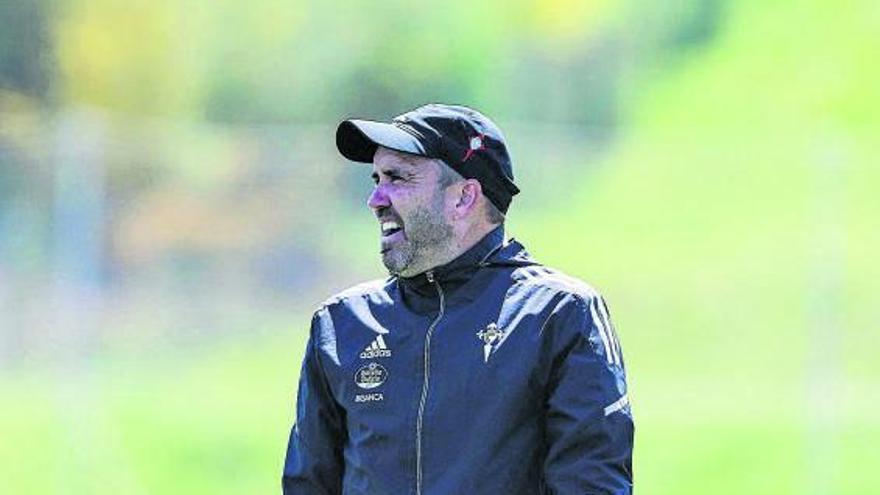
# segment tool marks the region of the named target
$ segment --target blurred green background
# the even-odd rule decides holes
[[[540,260],[591,282],[608,298],[625,351],[637,425],[635,468],[637,490],[644,494],[880,494],[880,262],[880,5],[876,1],[634,0],[337,1],[275,0],[9,0],[0,2],[0,494],[277,494],[309,314],[326,296],[358,281],[384,276],[377,255],[378,234],[365,202],[371,184],[365,168],[348,164],[334,151],[333,130],[343,117],[386,118],[430,101],[470,104],[492,116],[506,132],[523,192],[511,208],[507,229]]]

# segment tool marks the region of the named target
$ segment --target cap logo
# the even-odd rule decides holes
[[[476,151],[483,150],[485,149],[485,145],[484,141],[485,135],[481,133],[479,135],[471,137],[469,141],[469,147],[467,151],[462,160],[462,162],[465,162],[471,158]]]

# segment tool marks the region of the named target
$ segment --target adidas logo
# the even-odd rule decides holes
[[[374,341],[360,354],[360,358],[364,359],[368,359],[386,357],[391,357],[392,354],[390,349],[386,345],[382,335],[378,335]]]

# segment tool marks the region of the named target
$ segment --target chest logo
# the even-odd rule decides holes
[[[390,349],[387,346],[382,335],[377,335],[376,339],[362,351],[359,355],[361,359],[367,359],[391,357],[392,353]]]
[[[503,331],[499,329],[496,323],[490,323],[484,330],[480,330],[476,335],[484,344],[483,348],[484,354],[484,362],[487,362],[490,354],[494,345],[500,341],[503,335]]]
[[[388,379],[388,372],[386,368],[377,362],[372,362],[359,368],[355,374],[355,382],[357,386],[363,389],[373,389],[382,385]]]

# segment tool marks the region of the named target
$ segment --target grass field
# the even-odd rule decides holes
[[[880,245],[880,165],[880,95],[875,88],[880,76],[880,10],[868,2],[744,2],[729,4],[731,19],[717,40],[686,60],[668,60],[675,70],[652,71],[632,91],[627,112],[634,124],[599,167],[590,167],[581,182],[557,177],[558,194],[537,198],[524,194],[509,228],[541,260],[592,282],[608,297],[626,353],[637,428],[635,467],[638,493],[660,495],[703,494],[880,494],[880,363],[874,355],[880,346],[880,266],[875,259]],[[248,341],[228,340],[210,348],[153,350],[147,355],[98,356],[90,366],[27,368],[0,374],[0,494],[277,494],[307,319],[305,315],[276,324],[282,329]]]
[[[19,494],[66,493],[74,494],[149,493],[276,493],[286,444],[286,432],[291,425],[296,376],[298,372],[304,333],[291,332],[282,337],[263,338],[258,342],[233,341],[207,351],[167,350],[147,355],[99,359],[88,369],[41,371],[28,371],[4,377],[0,385],[0,439],[0,493]]]

